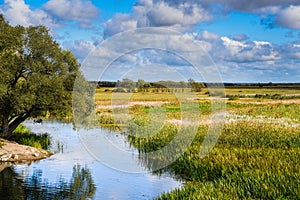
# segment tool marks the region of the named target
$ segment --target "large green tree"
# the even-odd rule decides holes
[[[190,78],[188,81],[189,86],[190,84],[191,90],[191,91],[196,92],[201,92],[202,88],[204,88],[204,84],[200,82],[196,82],[194,79]]]
[[[73,86],[76,76],[80,74],[79,69],[79,64],[70,51],[64,50],[58,44],[51,36],[47,28],[43,26],[32,26],[28,27],[16,26],[11,26],[0,14],[0,108],[0,132],[2,132],[2,137],[9,138],[16,127],[29,117],[42,116],[49,112],[52,115],[65,115],[71,113],[71,99]]]

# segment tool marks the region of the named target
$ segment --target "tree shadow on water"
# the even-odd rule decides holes
[[[74,200],[93,199],[95,194],[96,189],[90,170],[86,167],[82,167],[79,165],[75,165],[73,168],[73,172],[71,180],[69,182],[61,178],[57,183],[50,183],[46,180],[42,178],[42,170],[35,170],[32,176],[28,177],[24,179],[20,174],[16,173],[12,167],[7,168],[0,172],[0,200],[16,200],[20,199],[33,200],[37,199],[41,200],[45,200],[49,199],[54,200],[70,199]]]

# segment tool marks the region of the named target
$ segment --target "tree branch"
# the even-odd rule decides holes
[[[7,131],[11,134],[16,128],[16,127],[24,121],[30,116],[31,112],[28,112],[22,115],[20,115],[13,120],[13,121],[9,123],[9,131]]]

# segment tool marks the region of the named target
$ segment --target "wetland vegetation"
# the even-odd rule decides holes
[[[151,171],[162,162],[166,162],[174,156],[176,160],[169,165],[153,172],[158,174],[165,173],[171,174],[179,180],[184,182],[184,187],[175,190],[161,195],[156,199],[297,199],[300,195],[300,169],[299,165],[300,151],[300,103],[298,98],[300,91],[297,87],[285,88],[277,87],[248,87],[232,88],[225,88],[227,96],[226,103],[226,119],[217,142],[211,152],[202,159],[199,155],[202,145],[209,126],[213,126],[214,121],[206,121],[212,116],[211,105],[211,96],[206,88],[202,88],[201,92],[195,93],[197,98],[187,98],[186,101],[192,101],[197,103],[200,112],[198,124],[185,125],[181,117],[182,113],[181,105],[185,102],[178,102],[178,96],[190,90],[186,89],[177,90],[181,92],[177,94],[167,91],[163,92],[149,87],[147,92],[136,92],[126,96],[119,93],[114,93],[108,88],[98,88],[95,97],[99,125],[107,125],[123,131],[127,136],[129,143],[139,150],[141,160],[143,165]],[[191,144],[187,147],[182,144],[177,144],[176,148],[169,154],[156,154],[152,157],[149,153],[162,149],[172,141],[181,128],[185,137],[191,136],[190,131],[191,126],[197,126],[197,132]],[[155,119],[151,118],[151,110],[158,108],[164,109],[165,115],[165,122],[159,128],[155,128],[151,125]],[[115,106],[124,103],[124,99],[127,99],[127,106]],[[235,99],[230,99],[234,96],[239,96]],[[111,99],[114,103],[110,105]]]
[[[14,131],[11,138],[10,139],[20,144],[31,146],[36,148],[48,150],[51,143],[49,134],[45,133],[40,134],[36,134],[32,132],[28,129],[22,124],[20,124]]]

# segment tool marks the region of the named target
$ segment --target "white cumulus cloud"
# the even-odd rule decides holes
[[[276,21],[282,26],[294,29],[300,29],[300,6],[294,6],[292,5],[288,7],[279,11],[277,17],[276,16]]]
[[[98,16],[99,12],[98,8],[95,7],[91,2],[92,1],[74,0],[49,0],[44,6],[44,8],[54,16],[60,19],[67,20],[71,20],[78,21],[80,26],[83,28],[87,28],[91,27],[91,22]]]
[[[183,3],[178,5],[177,7],[173,7],[165,2],[162,1],[153,5],[153,7],[149,10],[147,14],[150,24],[150,25],[157,26],[172,26],[177,24],[180,25],[193,25],[203,21],[207,21],[211,18],[208,12],[198,5],[196,4]]]
[[[31,8],[23,1],[25,0],[5,0],[3,5],[1,9],[1,11],[5,16],[8,21],[13,25],[20,25],[24,26],[37,25],[41,24],[44,25],[51,27],[56,26],[51,17],[44,11],[40,9],[31,10]]]
[[[197,25],[198,23],[211,20],[211,16],[209,12],[202,7],[198,3],[194,2],[190,2],[178,1],[178,4],[174,5],[172,1],[167,1],[161,0],[157,1],[153,0],[139,0],[134,6],[131,14],[117,14],[111,19],[107,21],[104,25],[105,28],[104,33],[105,37],[108,37],[116,33],[136,28],[151,27],[169,27],[179,31],[184,31],[189,30]]]
[[[67,21],[76,21],[81,28],[93,28],[92,23],[94,19],[96,19],[99,14],[99,10],[89,1],[77,0],[51,0],[38,9],[34,9],[29,6],[24,0],[5,0],[3,5],[0,6],[0,10],[4,15],[9,22],[13,25],[20,25],[24,26],[37,25],[44,25],[50,28],[63,26]]]
[[[224,46],[226,51],[224,59],[233,61],[238,62],[252,62],[261,61],[278,60],[281,58],[280,53],[275,49],[271,43],[264,41],[258,41],[242,42],[230,39],[231,38],[225,37],[221,37]]]
[[[137,20],[132,17],[131,15],[127,14],[116,14],[113,18],[107,21],[104,25],[105,29],[104,32],[104,36],[110,36],[115,34],[121,32],[128,30],[137,28]]]
[[[81,63],[91,51],[95,50],[95,49],[97,45],[94,43],[90,41],[76,40],[74,41],[67,41],[62,44],[62,46],[66,49],[70,50]]]

